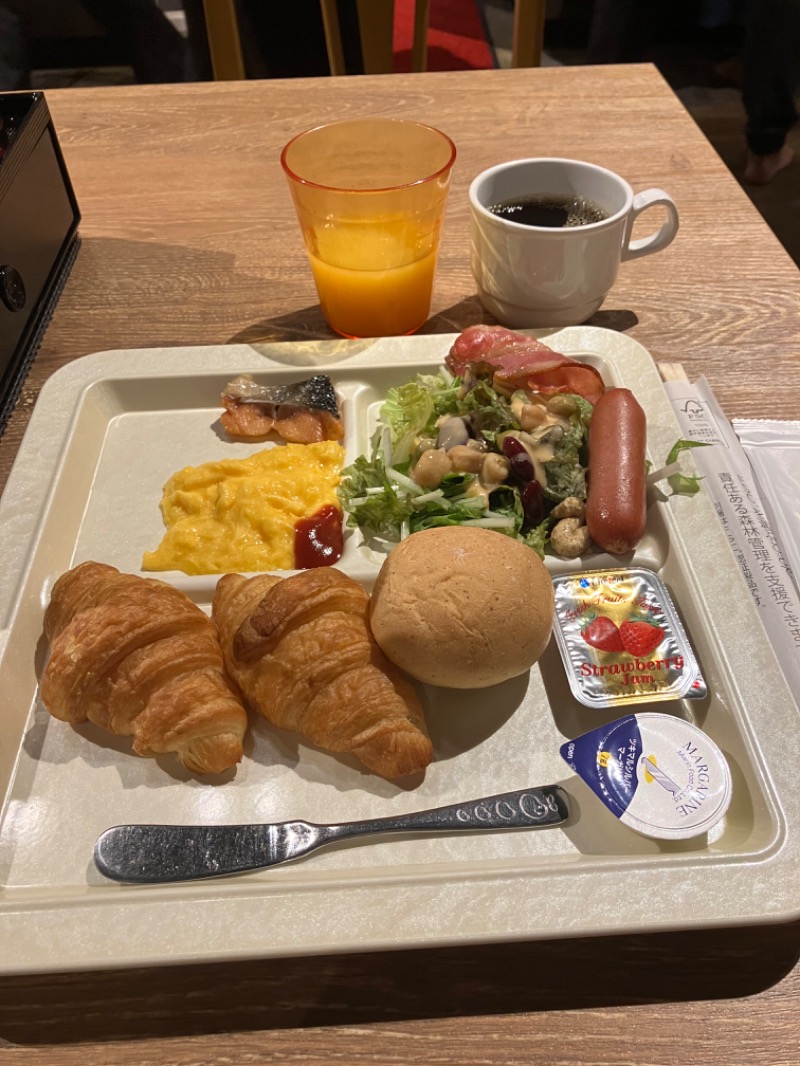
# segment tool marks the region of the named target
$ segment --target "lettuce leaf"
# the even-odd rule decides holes
[[[700,483],[702,476],[685,474],[681,472],[676,472],[666,478],[674,494],[689,495],[695,495],[700,489]],[[668,455],[666,462],[667,466],[677,462],[678,455],[682,452],[692,448],[709,446],[708,442],[694,441],[679,439],[673,446]]]
[[[450,474],[443,479],[435,497],[421,489],[416,494],[397,482],[379,455],[370,460],[361,455],[348,467],[343,470],[338,492],[349,528],[360,528],[366,544],[382,541],[399,542],[406,533],[441,525],[455,525],[482,517],[485,511],[481,497],[464,495],[474,477],[468,474]]]
[[[554,450],[553,459],[545,463],[547,477],[546,498],[556,503],[573,496],[583,500],[586,495],[586,467],[588,459],[588,431],[593,409],[591,404],[580,396],[570,395],[576,406],[576,411],[570,418],[570,423]]]
[[[542,523],[525,534],[520,535],[519,538],[535,551],[540,557],[544,558],[549,541],[550,535],[550,530],[553,523],[551,519],[547,518]]]
[[[496,392],[487,381],[476,381],[459,402],[458,413],[469,417],[474,433],[479,434],[493,444],[498,434],[506,430],[519,427],[512,414],[507,400]]]
[[[360,455],[352,464],[343,470],[338,494],[347,518],[347,526],[354,528],[360,528],[366,542],[378,539],[399,541],[404,522],[408,521],[413,509],[410,496],[398,492],[389,479],[383,461],[379,458],[370,460]]]
[[[392,462],[395,467],[408,461],[419,436],[435,436],[435,424],[439,415],[456,412],[458,404],[457,395],[461,381],[440,373],[435,375],[417,375],[415,379],[402,385],[389,389],[380,412],[381,421],[388,426],[391,434]]]

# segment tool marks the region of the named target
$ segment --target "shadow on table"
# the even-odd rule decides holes
[[[311,340],[331,340],[339,337],[326,323],[319,304],[302,307],[296,311],[256,322],[238,331],[228,339],[227,343],[241,343],[253,345],[282,342],[301,342]],[[480,304],[477,297],[469,297],[448,308],[437,313],[427,320],[415,335],[445,334],[459,332],[470,325],[493,321]]]
[[[293,312],[256,322],[236,332],[227,342],[231,344],[240,343],[254,345],[283,342],[300,342],[312,340],[328,340],[339,336],[328,327],[319,305],[315,304]],[[415,335],[458,333],[472,325],[497,323],[495,319],[482,306],[477,296],[470,296],[430,317]],[[604,309],[595,313],[585,324],[622,332],[632,328],[638,324],[638,318],[632,311],[621,309]]]
[[[624,332],[636,326],[639,320],[635,313],[629,310],[619,309],[602,309],[596,312],[584,325],[600,327],[618,332]]]
[[[163,346],[189,346],[244,343],[252,345],[339,339],[325,321],[318,303],[256,320],[254,313],[269,304],[269,279],[239,270],[233,253],[182,245],[94,236],[86,236],[37,360],[52,370],[75,355],[63,356],[62,322],[74,335],[76,318],[86,333],[88,351],[97,350],[96,335],[102,335],[102,350]],[[419,335],[457,333],[471,325],[494,322],[474,293],[433,314],[418,331]],[[588,323],[620,331],[631,328],[638,320],[632,312],[622,309],[599,310]],[[151,313],[155,303],[159,308],[158,316]]]
[[[35,369],[39,378],[87,351],[123,349],[132,351],[144,347],[213,345],[223,343],[261,344],[339,339],[326,323],[318,303],[266,318],[254,318],[269,301],[269,279],[238,270],[234,254],[195,247],[97,236],[86,236],[41,348]],[[457,333],[472,325],[495,322],[473,294],[432,315],[418,331],[419,335]],[[586,323],[619,331],[630,329],[638,320],[633,312],[623,309],[602,309]],[[75,351],[76,320],[85,339],[84,351]],[[157,304],[160,311],[154,316],[151,309]],[[62,327],[71,339],[66,343]]]
[[[800,924],[570,940],[212,964],[125,971],[0,978],[0,1039],[19,1045],[70,1044],[212,1034],[374,1024],[475,1015],[508,1014],[747,997],[762,992],[788,975],[800,957]],[[543,906],[558,906],[557,900],[543,900]]]

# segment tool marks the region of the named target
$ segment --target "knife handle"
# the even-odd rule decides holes
[[[548,827],[564,823],[570,815],[566,793],[558,785],[549,785],[508,792],[423,811],[331,827],[337,831],[346,829],[348,836],[370,833],[387,832],[479,830]]]

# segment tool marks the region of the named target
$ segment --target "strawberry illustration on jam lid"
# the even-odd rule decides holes
[[[593,615],[581,630],[582,639],[591,646],[603,651],[622,651],[626,649],[619,629],[614,621],[605,615]]]
[[[665,632],[663,627],[646,620],[636,618],[625,621],[619,628],[620,639],[623,649],[630,654],[640,657],[646,657],[656,650],[664,638]]]
[[[666,587],[655,572],[642,568],[615,568],[554,577],[555,603],[555,635],[573,694],[582,704],[599,708],[680,698],[700,698],[707,692],[695,654]]]

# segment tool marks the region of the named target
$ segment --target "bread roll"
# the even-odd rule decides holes
[[[412,534],[398,545],[385,560],[378,577],[371,601],[370,623],[375,639],[388,658],[417,680],[444,687],[464,689],[486,687],[525,673],[539,658],[548,644],[553,624],[554,594],[550,575],[536,552],[520,541],[494,531],[476,527],[438,527]]]

